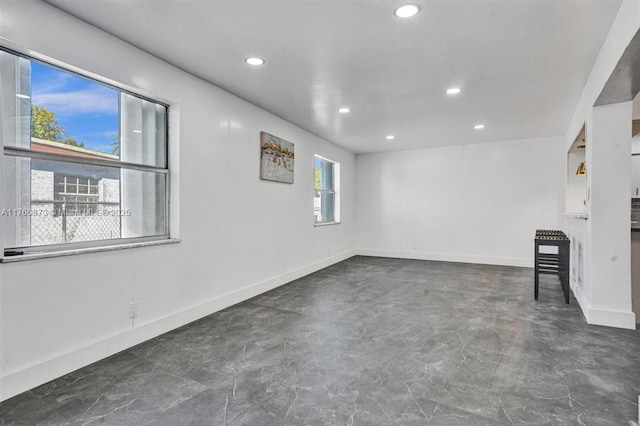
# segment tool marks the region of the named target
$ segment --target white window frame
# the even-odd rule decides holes
[[[67,156],[63,154],[39,152],[17,147],[5,146],[0,132],[0,143],[3,151],[0,157],[0,211],[4,211],[4,178],[5,158],[10,156],[100,166],[159,173],[165,175],[165,233],[155,235],[75,242],[45,245],[34,245],[22,247],[5,247],[4,232],[0,232],[0,263],[4,263],[77,254],[124,249],[180,242],[177,224],[179,214],[176,207],[172,206],[171,199],[172,176],[177,172],[176,160],[178,147],[176,146],[179,132],[177,122],[179,118],[179,107],[175,107],[175,118],[173,107],[167,103],[114,84],[115,83],[102,81],[100,77],[88,72],[79,72],[76,67],[64,64],[60,65],[51,63],[48,59],[42,59],[32,52],[25,54],[0,45],[0,50],[31,61],[36,61],[70,74],[93,81],[118,91],[166,107],[165,133],[165,166],[161,167],[115,160],[101,159],[87,159],[79,157]],[[19,251],[21,255],[7,254],[7,249]],[[0,125],[4,117],[0,117]],[[0,220],[0,226],[4,226]]]
[[[314,178],[313,182],[314,200],[314,226],[319,227],[317,226],[335,225],[341,223],[340,210],[340,163],[325,157],[315,154],[314,155],[313,162]],[[315,213],[315,195],[316,191],[333,193],[334,197],[333,214],[333,221],[317,221]],[[333,179],[332,188],[328,189],[317,188],[315,184],[315,163],[316,159],[331,164],[333,169],[332,174]]]

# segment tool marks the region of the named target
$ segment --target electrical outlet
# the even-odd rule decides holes
[[[133,319],[134,318],[138,316],[138,302],[136,301],[132,301],[129,306],[129,317]]]

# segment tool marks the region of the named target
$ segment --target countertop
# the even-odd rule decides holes
[[[588,220],[588,216],[586,213],[580,212],[566,212],[565,215],[566,216],[570,218],[585,220]]]
[[[567,212],[569,213],[565,213],[565,216],[576,219],[587,220],[588,220],[588,215],[584,213]],[[631,224],[631,232],[640,232],[640,221],[633,221],[632,219]]]

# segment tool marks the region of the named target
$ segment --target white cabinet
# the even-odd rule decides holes
[[[631,160],[632,158],[631,167],[631,197],[636,198],[640,198],[640,155],[632,155]]]

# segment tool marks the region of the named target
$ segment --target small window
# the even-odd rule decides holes
[[[28,248],[38,246],[95,242],[94,245],[112,244],[114,240],[168,238],[168,207],[167,106],[85,77],[8,51],[0,50],[0,125],[3,149],[3,241],[5,249]]]
[[[65,215],[91,215],[96,213],[99,199],[98,189],[99,189],[100,180],[89,177],[68,175],[59,173],[54,173],[54,216]]]
[[[339,206],[339,163],[318,156],[314,156],[314,187],[315,191],[314,202],[314,220],[317,225],[325,224],[340,223]]]

